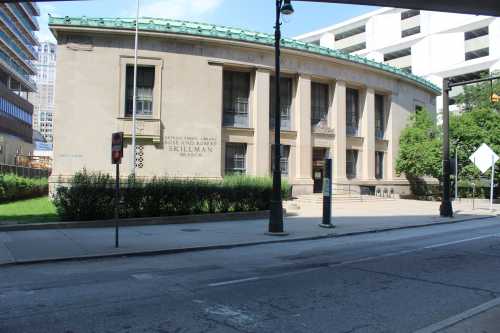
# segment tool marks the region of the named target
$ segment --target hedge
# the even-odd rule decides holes
[[[121,196],[120,217],[148,217],[199,214],[268,210],[272,191],[272,178],[241,176],[229,176],[220,181],[192,180],[183,180],[163,178],[154,178],[149,181],[142,181],[132,178],[121,184]],[[84,170],[75,175],[67,186],[57,188],[53,199],[61,219],[66,220],[85,220],[108,219],[114,217],[114,179],[108,175],[97,173],[89,173]],[[283,198],[291,196],[291,187],[283,180],[282,186]]]
[[[12,174],[0,174],[0,203],[4,203],[18,200],[38,197],[47,195],[48,191],[48,182],[47,178],[38,178],[40,179],[22,177]]]

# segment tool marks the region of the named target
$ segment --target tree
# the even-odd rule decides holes
[[[500,95],[500,80],[496,80],[491,82],[486,81],[480,83],[463,86],[463,92],[454,97],[456,104],[463,110],[468,112],[479,109],[492,109],[500,113],[500,102],[494,103],[491,100],[492,94]],[[490,75],[486,73],[483,77],[494,76],[500,75],[500,72],[495,72]]]
[[[498,154],[500,154],[500,113],[488,108],[478,107],[469,112],[466,112],[461,115],[452,115],[450,118],[450,130],[451,152],[454,152],[456,147],[459,163],[459,179],[472,181],[480,176],[480,172],[468,158],[483,143],[487,144]],[[498,184],[500,181],[500,166],[497,162],[495,170],[495,179]],[[485,176],[489,176],[491,171],[488,171]]]
[[[400,138],[400,147],[399,156],[396,162],[396,172],[399,174],[404,173],[409,178],[416,178],[426,176],[431,176],[439,179],[442,175],[441,160],[442,135],[440,130],[435,123],[433,118],[428,111],[423,110],[417,112],[411,116],[409,124],[403,131]]]
[[[442,175],[442,138],[441,129],[435,125],[428,111],[420,111],[413,115],[407,127],[402,133],[400,139],[400,150],[396,165],[396,170],[398,174],[404,173],[411,182],[421,177],[428,176],[440,179]],[[460,115],[450,115],[450,152],[453,157],[456,150],[459,162],[459,180],[462,184],[477,180],[481,173],[468,158],[482,143],[488,144],[496,153],[500,155],[500,113],[491,108],[477,107],[469,112],[465,112]],[[495,183],[500,184],[500,163],[496,163],[495,172]],[[489,177],[492,171],[488,171],[484,176]]]

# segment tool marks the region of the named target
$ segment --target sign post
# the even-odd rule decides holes
[[[491,166],[491,173],[490,196],[490,210],[493,210],[493,203],[494,181],[494,171],[496,162],[500,159],[498,155],[487,145],[484,142],[469,158],[476,166],[481,172],[481,173],[485,173]]]
[[[115,247],[118,248],[119,246],[119,211],[120,189],[120,181],[119,166],[121,162],[123,155],[123,132],[117,132],[112,134],[112,143],[111,152],[112,164],[115,164],[116,168],[115,185],[114,208],[115,230]]]
[[[331,228],[335,227],[331,224],[332,204],[332,158],[326,158],[325,161],[324,171],[323,186],[323,213],[322,222],[319,227],[327,228]]]
[[[495,164],[496,162],[493,154],[491,157],[492,158],[491,171],[491,176],[490,195],[490,210],[493,211],[493,203],[494,185],[494,178]]]

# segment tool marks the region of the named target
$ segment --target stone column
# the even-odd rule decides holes
[[[375,93],[373,88],[367,88],[363,105],[363,110],[361,122],[361,131],[363,138],[362,167],[362,180],[375,180],[375,107]]]
[[[296,98],[296,104],[295,114],[297,134],[296,151],[296,178],[294,182],[294,194],[301,194],[312,193],[313,189],[312,170],[312,149],[311,126],[311,80],[309,76],[305,75],[300,75],[298,79]]]
[[[335,91],[333,103],[333,125],[335,132],[335,139],[333,149],[333,176],[335,181],[346,181],[346,82],[342,81],[337,81],[335,87]]]
[[[385,161],[386,162],[384,175],[387,179],[392,180],[396,178],[396,174],[395,165],[397,157],[399,150],[399,137],[396,137],[395,132],[395,126],[396,120],[394,119],[397,113],[402,113],[406,111],[400,109],[399,102],[399,94],[393,94],[387,98],[387,104],[389,105],[389,109],[387,119],[387,125],[385,133],[385,136],[388,141],[388,148],[386,156]],[[404,125],[407,121],[402,120]]]
[[[253,174],[257,176],[268,176],[270,168],[270,146],[269,115],[270,111],[269,107],[270,101],[270,73],[268,70],[256,69],[252,95],[252,107],[254,134],[254,146],[253,144],[254,153]]]

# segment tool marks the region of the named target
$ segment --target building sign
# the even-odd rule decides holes
[[[185,157],[205,157],[214,153],[217,145],[217,141],[216,137],[198,136],[165,136],[165,143],[169,152],[178,154],[178,156]]]
[[[50,143],[43,142],[37,141],[35,141],[35,150],[40,151],[52,151],[53,149],[53,145]]]

